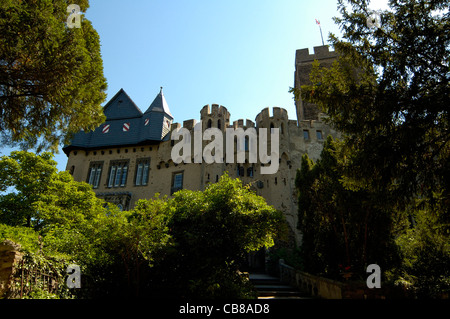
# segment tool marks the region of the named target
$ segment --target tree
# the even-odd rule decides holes
[[[39,222],[38,217],[38,213],[34,205],[47,190],[50,183],[57,175],[56,161],[52,160],[53,154],[46,152],[38,156],[32,153],[23,151],[14,151],[8,156],[2,156],[0,160],[0,190],[3,194],[0,193],[0,222],[14,226],[38,227]]]
[[[240,180],[231,178],[225,174],[220,179],[218,183],[212,184],[203,192],[199,191],[182,190],[174,194],[174,198],[169,200],[172,211],[171,218],[168,224],[173,243],[162,262],[157,266],[163,275],[157,276],[162,279],[158,286],[160,293],[165,293],[169,296],[204,298],[247,298],[251,296],[251,288],[245,289],[246,285],[244,278],[238,274],[247,252],[258,250],[265,247],[271,247],[274,243],[274,238],[282,236],[285,222],[282,214],[267,204],[263,198],[251,192],[247,186],[243,186]],[[170,273],[166,272],[170,267]]]
[[[343,31],[343,41],[331,34],[330,41],[341,56],[331,69],[322,68],[316,63],[311,76],[312,85],[294,91],[297,97],[301,94],[306,101],[316,103],[329,117],[329,122],[344,134],[352,163],[347,175],[352,178],[355,185],[369,183],[399,203],[403,200],[403,204],[418,194],[431,198],[434,190],[441,187],[446,190],[442,199],[449,200],[448,184],[450,147],[449,110],[450,19],[448,9],[450,1],[389,1],[391,10],[382,12],[380,28],[371,28],[367,21],[371,13],[368,8],[368,1],[347,1],[348,5],[339,0],[338,8],[343,16],[335,19]]]
[[[447,263],[450,253],[446,244],[450,241],[450,135],[449,122],[450,36],[449,1],[417,1],[393,0],[389,2],[390,10],[381,12],[381,27],[371,28],[368,1],[338,0],[338,7],[342,16],[335,19],[343,32],[343,40],[331,34],[329,39],[340,56],[331,68],[322,68],[316,61],[310,75],[311,85],[302,86],[300,90],[292,90],[297,98],[301,95],[305,101],[317,104],[328,117],[327,122],[343,133],[341,179],[344,188],[353,191],[369,191],[372,197],[368,202],[369,208],[378,207],[392,212],[392,217],[409,214],[412,228],[396,240],[403,258],[400,277],[411,278],[411,283],[420,289],[422,295],[436,296],[436,283],[448,290],[449,275],[443,264]]]
[[[46,152],[40,155],[24,151],[14,151],[8,156],[0,157],[0,192],[5,193],[0,195],[0,222],[14,226],[25,226],[40,231],[49,226],[65,225],[74,227],[86,220],[92,219],[104,212],[104,201],[97,198],[90,185],[84,182],[76,182],[67,171],[58,172],[52,153]]]
[[[56,150],[59,144],[69,141],[72,134],[82,129],[87,131],[95,129],[105,119],[101,105],[105,98],[106,82],[104,76],[98,35],[88,20],[82,17],[80,28],[69,28],[66,23],[68,17],[67,8],[68,3],[64,0],[41,0],[25,1],[5,0],[0,3],[0,128],[4,144],[20,143],[25,148],[49,149]],[[89,7],[88,0],[75,0],[70,3],[78,4],[83,12]]]
[[[342,279],[341,272],[352,272],[356,278],[365,278],[367,264],[376,263],[385,271],[399,265],[400,259],[394,238],[406,227],[404,214],[395,214],[384,206],[384,202],[377,197],[377,193],[366,187],[353,190],[345,188],[342,175],[344,165],[340,158],[344,158],[342,143],[334,141],[330,135],[326,141],[319,160],[315,164],[310,160],[307,154],[303,155],[301,169],[297,172],[296,185],[299,192],[298,206],[299,210],[299,228],[303,234],[301,249],[306,271],[335,279]]]

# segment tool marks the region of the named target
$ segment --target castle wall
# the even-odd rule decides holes
[[[87,181],[91,163],[103,163],[99,185],[94,190],[98,196],[118,204],[119,202],[126,209],[132,209],[138,200],[151,198],[156,194],[171,196],[174,174],[183,172],[183,188],[193,190],[203,190],[211,183],[215,183],[223,173],[227,172],[233,178],[239,177],[245,184],[250,184],[252,189],[259,195],[265,198],[267,203],[284,212],[298,243],[301,239],[301,235],[297,230],[297,193],[295,187],[296,172],[300,167],[301,157],[306,153],[315,160],[319,158],[325,138],[329,135],[338,136],[338,134],[322,121],[300,121],[298,126],[296,120],[289,120],[288,114],[285,109],[277,107],[264,109],[256,116],[255,121],[239,119],[230,123],[230,114],[224,107],[216,105],[202,107],[200,121],[192,120],[185,120],[182,127],[179,123],[172,124],[171,130],[183,127],[191,131],[191,163],[183,163],[175,164],[171,158],[172,146],[179,141],[168,140],[152,145],[142,145],[126,146],[87,151],[83,150],[71,151],[68,158],[67,169],[71,170],[74,166],[73,173],[74,179],[80,181]],[[257,163],[248,163],[248,152],[246,152],[247,163],[226,163],[225,156],[225,133],[223,137],[224,163],[193,163],[194,155],[194,143],[193,132],[195,125],[201,122],[204,133],[210,119],[213,127],[217,127],[219,119],[228,124],[220,128],[224,133],[226,128],[257,128],[267,128],[269,132],[271,127],[280,129],[279,167],[277,173],[267,175],[261,174],[262,163],[258,159]],[[111,164],[118,161],[126,161],[128,165],[128,171],[126,183],[121,187],[108,187],[108,180]],[[148,184],[143,186],[135,186],[135,179],[138,162],[143,159],[150,159]],[[202,150],[210,141],[202,141]],[[305,138],[304,133],[306,129],[309,133],[309,138]],[[321,139],[316,135],[319,130],[322,135]],[[236,154],[236,144],[234,148]],[[248,171],[253,168],[252,172]]]
[[[67,170],[71,171],[75,180],[87,182],[91,166],[102,167],[99,185],[94,190],[98,196],[123,207],[125,209],[132,209],[138,200],[152,198],[156,193],[169,196],[178,189],[173,188],[176,176],[178,181],[182,173],[182,189],[203,190],[210,184],[215,183],[225,171],[233,178],[238,177],[259,195],[265,198],[268,203],[283,212],[292,229],[298,245],[301,240],[301,235],[297,230],[297,194],[295,186],[296,173],[300,168],[302,155],[307,154],[314,160],[319,159],[325,141],[328,135],[340,137],[338,133],[321,120],[324,116],[315,105],[306,103],[300,99],[296,103],[296,119],[292,120],[285,109],[279,107],[265,108],[253,120],[247,119],[230,120],[231,116],[226,107],[215,104],[203,106],[200,111],[200,120],[191,119],[178,123],[171,123],[170,132],[183,127],[191,132],[191,163],[174,163],[171,158],[172,148],[177,141],[169,140],[146,145],[136,145],[106,148],[88,151],[80,149],[70,151],[68,157]],[[278,165],[278,171],[274,174],[261,174],[262,164],[259,160],[255,163],[249,163],[249,155],[247,150],[245,163],[226,163],[226,128],[243,129],[255,128],[258,133],[258,128],[266,128],[270,134],[270,128],[279,128],[280,132]],[[209,128],[219,128],[223,135],[223,163],[194,163],[194,129],[198,123],[202,125],[202,133]],[[309,75],[314,60],[319,60],[322,67],[329,67],[337,57],[337,53],[329,50],[328,46],[314,47],[314,53],[310,54],[308,49],[296,50],[294,87],[298,89],[301,85],[310,84]],[[112,165],[119,163],[126,163],[128,172],[126,181],[117,187],[109,187],[108,179]],[[137,174],[143,162],[148,163],[148,181],[146,185],[136,185]],[[201,140],[201,151],[211,141]],[[268,136],[268,151],[271,147],[270,136]],[[168,126],[162,134],[170,133]],[[236,145],[233,146],[236,159]]]

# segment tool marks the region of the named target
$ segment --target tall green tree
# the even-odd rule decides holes
[[[101,104],[106,96],[105,90],[107,86],[103,71],[99,36],[88,19],[82,14],[89,6],[88,0],[33,0],[27,1],[3,0],[0,4],[0,128],[3,144],[15,145],[19,142],[24,148],[49,149],[56,150],[59,144],[68,141],[73,133],[77,132],[81,129],[92,130],[105,120]],[[69,4],[78,4],[81,10],[81,27],[69,28],[66,23],[69,15],[67,8]]]
[[[369,8],[369,1],[339,0],[338,6],[341,16],[335,19],[343,33],[342,40],[330,34],[330,41],[340,56],[331,68],[322,68],[316,61],[310,75],[311,85],[302,86],[300,90],[292,90],[298,98],[300,94],[304,100],[318,105],[328,116],[328,122],[343,133],[342,184],[346,190],[356,191],[367,190],[374,195],[368,203],[370,208],[379,207],[393,215],[407,213],[411,216],[411,229],[396,239],[402,258],[402,265],[396,275],[402,278],[409,278],[409,283],[419,289],[421,295],[436,296],[448,290],[448,267],[443,267],[450,255],[448,244],[450,240],[450,127],[449,89],[450,69],[450,17],[448,0],[429,1],[389,0],[390,9],[380,12],[381,22],[376,28],[370,19],[373,14]],[[436,292],[438,286],[443,289]]]
[[[328,136],[319,160],[314,164],[307,154],[303,155],[301,169],[297,172],[296,185],[299,192],[299,228],[303,234],[301,250],[303,256],[306,271],[335,279],[342,279],[341,275],[346,272],[352,272],[356,278],[362,279],[366,274],[367,265],[376,263],[385,271],[399,266],[400,256],[395,241],[396,236],[407,226],[404,214],[396,213],[386,207],[382,199],[378,198],[378,194],[367,187],[356,190],[347,189],[343,182],[344,163],[341,159],[345,157],[341,143]]]
[[[305,100],[317,104],[329,117],[329,122],[344,134],[352,163],[347,175],[353,178],[354,185],[369,183],[380,191],[384,191],[398,202],[406,202],[418,194],[432,199],[432,192],[439,188],[444,190],[441,199],[449,202],[449,195],[450,119],[449,97],[450,61],[450,25],[449,0],[427,1],[398,0],[388,1],[391,9],[381,12],[381,26],[375,29],[368,21],[372,13],[368,7],[369,1],[339,0],[338,5],[341,16],[335,19],[343,33],[342,40],[330,34],[331,45],[342,55],[330,69],[320,68],[317,62],[310,77],[313,84],[294,91],[297,97],[301,94]],[[448,205],[445,214],[450,215]]]

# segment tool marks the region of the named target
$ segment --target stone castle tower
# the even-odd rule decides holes
[[[145,112],[142,112],[122,89],[105,105],[104,110],[107,120],[92,132],[80,132],[75,135],[71,143],[62,149],[68,157],[67,167],[76,181],[85,181],[91,185],[97,196],[115,204],[125,210],[132,209],[138,200],[151,198],[157,193],[170,196],[179,189],[203,190],[211,183],[215,183],[226,171],[232,178],[239,178],[259,195],[265,198],[268,203],[283,212],[292,230],[293,238],[299,243],[301,236],[297,229],[297,193],[295,187],[295,177],[301,163],[301,157],[306,153],[313,159],[318,159],[327,135],[338,136],[337,132],[321,121],[318,113],[314,106],[298,101],[297,106],[297,119],[290,119],[286,110],[280,107],[266,108],[256,115],[255,120],[239,119],[232,122],[230,113],[226,107],[215,104],[203,106],[200,110],[200,120],[203,131],[209,128],[217,128],[224,132],[228,128],[241,128],[245,130],[249,128],[279,128],[279,148],[278,171],[274,174],[264,175],[260,173],[262,166],[267,165],[260,162],[251,163],[247,160],[243,163],[195,163],[193,157],[191,163],[174,163],[170,155],[175,142],[171,138],[171,134],[176,129],[183,127],[193,133],[198,120],[192,119],[184,120],[182,124],[173,122],[173,116],[161,89]],[[334,54],[325,47],[315,47],[315,55],[310,55],[307,49],[297,51],[296,56],[295,86],[305,83],[313,60],[317,58],[331,64]],[[248,145],[245,144],[246,159],[248,159]],[[236,155],[237,147],[236,143],[233,148]]]
[[[312,62],[317,59],[323,67],[331,67],[332,64],[336,59],[338,55],[335,51],[330,51],[328,46],[314,47],[314,54],[310,54],[308,48],[302,49],[296,51],[295,66],[295,73],[294,88],[299,88],[303,85],[309,85],[310,83],[309,75],[312,69]],[[302,101],[301,98],[296,103],[297,117],[298,121],[307,120],[319,120],[322,115],[317,107],[313,104]]]

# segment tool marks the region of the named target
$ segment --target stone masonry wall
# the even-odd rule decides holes
[[[17,244],[9,240],[7,240],[0,243],[0,299],[5,298],[10,288],[12,282],[15,269],[17,269],[17,266],[22,259],[23,255],[20,251],[20,245]]]

